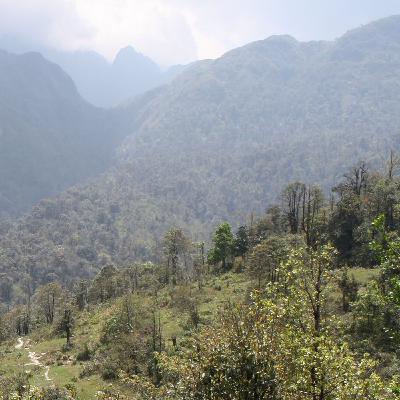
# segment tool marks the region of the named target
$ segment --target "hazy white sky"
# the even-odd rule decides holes
[[[0,35],[12,35],[39,45],[45,45],[65,50],[88,49],[96,50],[111,60],[119,48],[130,45],[164,65],[187,62],[200,58],[213,58],[232,48],[275,34],[291,34],[300,40],[323,39],[332,39],[342,34],[349,29],[379,18],[400,13],[400,0],[0,0]]]

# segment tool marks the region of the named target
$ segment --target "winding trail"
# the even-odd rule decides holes
[[[36,366],[41,367],[45,369],[44,378],[45,376],[46,381],[52,381],[52,380],[49,376],[50,367],[49,366],[45,366],[39,359],[47,353],[43,353],[39,354],[33,351],[30,351],[29,341],[28,339],[25,343],[24,341],[20,336],[17,340],[17,343],[14,348],[18,350],[23,348],[28,351],[28,356],[30,360],[30,363],[26,363],[25,366]]]
[[[45,373],[44,375],[46,380],[48,381],[52,381],[52,380],[49,376],[50,367],[49,366],[45,366]]]
[[[21,349],[23,347],[24,343],[23,339],[20,336],[17,340],[17,344],[15,345],[15,349]]]

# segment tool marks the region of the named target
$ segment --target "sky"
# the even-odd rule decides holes
[[[111,61],[119,49],[131,45],[137,50],[153,59],[161,65],[183,64],[199,59],[220,57],[226,51],[253,41],[263,39],[274,34],[289,34],[302,41],[313,40],[331,40],[340,36],[348,30],[389,15],[400,14],[400,0],[0,0],[0,37],[5,35],[30,43],[34,47],[44,46],[68,51],[81,50],[95,50]]]

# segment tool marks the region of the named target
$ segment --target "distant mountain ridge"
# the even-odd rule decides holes
[[[400,52],[399,43],[400,17],[393,17],[350,32],[335,42],[320,42],[300,43],[288,36],[277,36],[236,49],[214,61],[200,62],[182,74],[146,107],[147,119],[136,132],[127,139],[123,151],[124,157],[132,163],[137,172],[151,153],[158,159],[153,172],[146,162],[146,175],[152,178],[137,181],[149,186],[164,185],[174,186],[173,180],[183,178],[210,201],[209,190],[222,190],[219,184],[212,189],[208,183],[197,181],[196,165],[179,166],[179,157],[196,158],[201,165],[210,164],[208,178],[215,177],[216,182],[225,181],[224,190],[218,197],[220,204],[232,204],[234,210],[260,210],[265,203],[273,200],[280,188],[290,180],[320,181],[327,188],[353,163],[363,157],[375,163],[391,147],[398,148],[400,121],[399,116]],[[166,175],[160,174],[160,164],[163,172],[176,167],[181,173]],[[232,210],[227,210],[219,217],[226,218]],[[237,188],[232,182],[242,182],[242,187]],[[335,155],[335,150],[343,155]]]
[[[82,99],[70,77],[58,66],[47,61],[39,53],[28,53],[21,55],[15,55],[0,50],[0,215],[7,213],[15,214],[24,211],[42,198],[58,193],[68,187],[104,171],[111,162],[116,147],[123,137],[121,133],[124,129],[120,125],[121,119],[116,111],[107,112],[94,107]]]
[[[113,62],[109,62],[101,55],[93,51],[76,51],[72,52],[60,51],[26,42],[4,35],[0,40],[0,48],[13,53],[21,54],[34,51],[40,53],[47,59],[59,65],[74,81],[81,96],[95,106],[106,108],[113,107],[125,101],[163,84],[167,83],[180,73],[186,67],[179,65],[163,70],[153,61],[130,46],[121,49],[117,54]]]

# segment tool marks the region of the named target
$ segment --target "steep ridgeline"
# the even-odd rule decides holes
[[[72,79],[82,97],[93,105],[106,108],[115,106],[145,92],[170,81],[184,69],[184,65],[177,65],[164,70],[148,57],[140,53],[130,46],[120,49],[112,63],[95,51],[64,51],[42,46],[12,35],[1,35],[0,40],[0,48],[16,54],[21,54],[32,51],[39,52],[47,59],[59,65]]]
[[[36,280],[49,280],[48,272],[64,280],[76,279],[111,261],[122,263],[151,255],[151,247],[171,225],[189,226],[206,237],[217,222],[226,219],[234,223],[244,220],[251,211],[262,212],[268,204],[276,200],[285,184],[292,181],[319,182],[325,188],[335,183],[341,175],[360,158],[378,166],[390,149],[399,149],[400,114],[400,17],[391,17],[352,31],[334,42],[299,43],[291,37],[277,36],[232,51],[217,60],[199,62],[184,72],[171,83],[118,110],[134,120],[133,132],[119,149],[119,163],[115,168],[91,184],[39,204],[29,216],[19,221],[17,225],[5,225],[1,227],[2,266],[17,277],[22,267],[34,274]]]
[[[122,139],[123,121],[116,111],[108,112],[95,108],[83,100],[78,93],[71,79],[57,66],[47,61],[37,53],[29,53],[19,56],[0,51],[0,215],[15,214],[28,209],[40,199],[55,194],[104,170],[109,164],[115,149]]]
[[[61,66],[71,77],[76,84],[79,92],[88,102],[101,107],[111,107],[119,104],[171,80],[183,70],[184,66],[177,66],[164,71],[152,60],[129,46],[120,50],[112,63],[97,53],[80,51],[70,53],[44,49],[42,51],[45,57]]]
[[[137,132],[124,144],[123,155],[130,163],[138,178],[135,182],[141,189],[156,196],[169,195],[172,201],[181,203],[183,208],[190,208],[200,220],[238,217],[247,210],[262,211],[269,202],[276,200],[276,196],[288,181],[320,182],[327,189],[354,163],[362,158],[376,165],[387,157],[389,148],[398,149],[400,133],[400,17],[392,17],[350,32],[335,42],[300,43],[290,37],[278,36],[234,50],[217,60],[199,63],[179,77],[148,105],[147,117]]]

